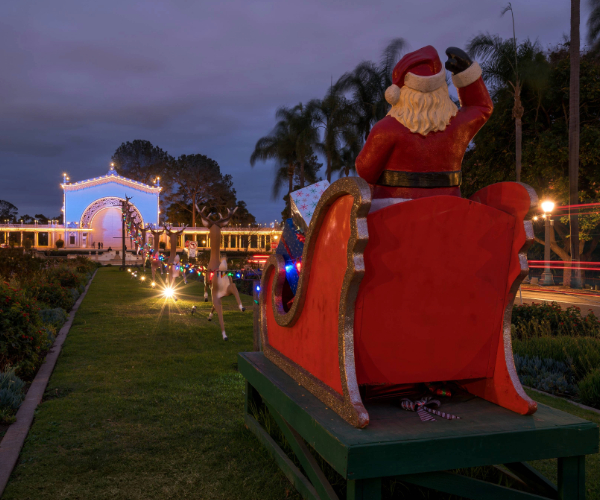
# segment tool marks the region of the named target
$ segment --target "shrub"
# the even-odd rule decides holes
[[[39,317],[39,310],[34,300],[29,297],[21,290],[14,288],[6,283],[0,281],[0,370],[4,370],[8,366],[13,366],[18,374],[27,376],[32,374],[36,369],[39,358],[39,354],[48,344],[46,335]]]
[[[27,287],[29,295],[48,308],[61,308],[69,311],[75,302],[71,293],[68,289],[60,285],[59,281],[50,281],[43,279],[28,283]]]
[[[514,358],[517,373],[522,384],[528,386],[553,394],[562,395],[577,395],[577,386],[575,381],[575,377],[570,360],[563,362],[548,358],[542,359],[538,357],[531,358],[527,356],[520,356],[515,353]]]
[[[39,312],[40,318],[43,324],[47,326],[52,326],[56,328],[60,328],[67,320],[68,316],[66,312],[63,308],[53,308],[51,309],[41,309]]]
[[[89,274],[91,278],[91,274],[100,264],[93,262],[88,258],[84,256],[78,256],[72,261],[71,261],[74,265],[77,272],[83,274]],[[89,279],[89,276],[86,280],[86,283]]]
[[[74,302],[79,298],[80,294],[79,290],[76,288],[70,288],[69,290],[72,296]]]
[[[81,284],[85,284],[85,280],[84,276],[66,265],[61,265],[61,266],[47,270],[47,274],[49,281],[57,280],[62,287],[71,288],[77,288]]]
[[[549,337],[533,338],[526,340],[513,342],[513,352],[517,355],[532,358],[538,357],[542,359],[548,358],[565,363],[570,363],[575,377],[575,381],[579,381],[584,378],[587,374],[600,366],[600,339],[595,338],[577,337],[564,337]]]
[[[30,279],[34,276],[40,274],[43,270],[45,262],[41,259],[24,254],[22,249],[0,249],[0,276],[7,278],[14,276],[20,280],[26,279]]]
[[[600,408],[600,367],[587,374],[579,384],[579,391],[580,399],[582,403],[596,408]]]
[[[512,313],[513,335],[518,339],[527,339],[532,337],[553,336],[567,336],[576,337],[581,336],[600,337],[600,322],[591,311],[584,318],[581,314],[580,308],[572,306],[563,311],[557,303],[546,304],[514,305]]]
[[[33,242],[31,239],[27,238],[26,238],[23,243],[23,245],[26,250],[30,250],[33,246]]]
[[[64,241],[62,239],[58,239],[55,243],[56,248],[58,249],[62,249],[64,246]]]
[[[14,422],[14,415],[22,403],[25,397],[25,382],[15,375],[15,371],[13,367],[5,371],[0,373],[0,420],[6,423]]]
[[[48,342],[48,346],[51,346],[56,338],[57,330],[57,328],[52,325],[44,325],[42,328],[46,336]]]

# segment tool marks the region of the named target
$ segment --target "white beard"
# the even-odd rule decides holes
[[[430,132],[443,131],[457,113],[459,109],[450,98],[447,85],[445,83],[436,90],[431,92],[422,92],[403,86],[400,90],[399,98],[396,104],[394,104],[386,116],[392,116],[405,126],[413,133],[418,133],[425,136]]]

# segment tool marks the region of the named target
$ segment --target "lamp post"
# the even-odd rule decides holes
[[[544,201],[541,205],[544,214],[543,216],[545,220],[545,242],[544,255],[545,267],[541,277],[541,285],[555,285],[550,266],[550,252],[551,248],[550,237],[550,227],[554,223],[549,219],[555,205],[553,201]]]

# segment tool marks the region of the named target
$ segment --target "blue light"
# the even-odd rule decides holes
[[[285,266],[286,272],[290,272],[293,268],[293,265],[287,265]]]
[[[260,286],[257,285],[256,287],[256,291],[259,292],[260,292]]]
[[[238,273],[236,273],[236,278],[240,278],[240,274]]]

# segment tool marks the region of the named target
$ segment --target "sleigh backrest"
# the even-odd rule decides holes
[[[365,252],[365,273],[356,303],[355,328],[355,343],[358,384],[405,383],[483,378],[493,375],[499,337],[502,331],[512,283],[520,272],[519,252],[523,244],[522,218],[492,206],[453,196],[437,196],[399,203],[368,215],[369,242]]]

